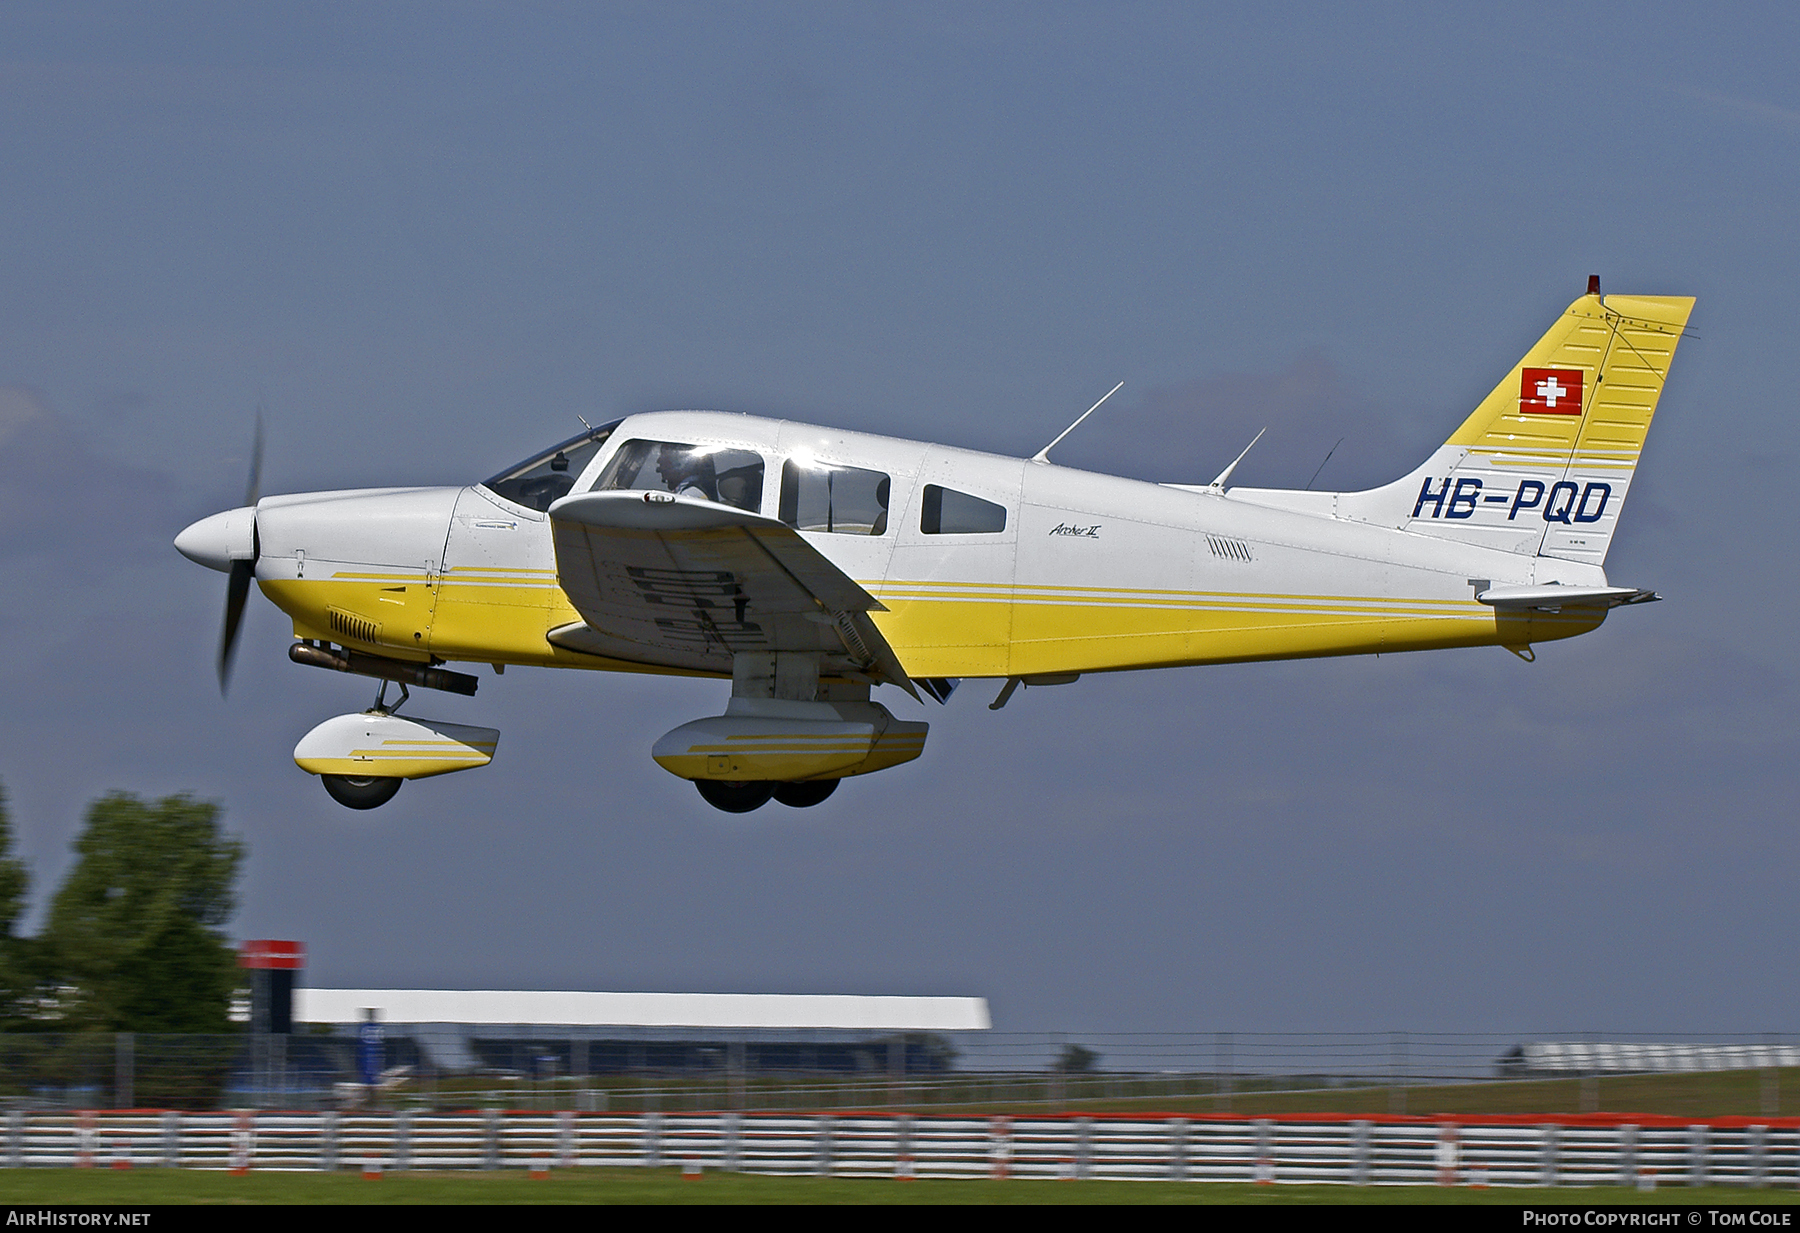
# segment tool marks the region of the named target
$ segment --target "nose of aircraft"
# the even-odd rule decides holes
[[[207,516],[185,528],[175,539],[174,545],[181,554],[196,563],[221,572],[229,572],[232,560],[251,560],[254,556],[254,506],[247,506]]]

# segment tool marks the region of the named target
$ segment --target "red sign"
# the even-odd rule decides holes
[[[305,952],[303,943],[295,941],[267,940],[252,940],[241,942],[239,950],[239,967],[254,969],[302,969],[305,965]]]
[[[1576,369],[1542,368],[1527,367],[1522,370],[1519,410],[1521,414],[1581,415],[1583,408],[1583,371]]]

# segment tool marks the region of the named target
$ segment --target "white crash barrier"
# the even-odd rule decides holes
[[[1261,1119],[1227,1115],[929,1116],[881,1112],[804,1115],[745,1113],[412,1112],[226,1112],[13,1110],[5,1118],[4,1164],[8,1167],[167,1167],[282,1171],[358,1169],[370,1162],[390,1170],[464,1170],[603,1167],[661,1167],[771,1174],[873,1177],[1162,1180],[1370,1185],[1481,1184],[1495,1186],[1800,1186],[1800,1118],[1722,1118],[1701,1120],[1604,1114],[1495,1118],[1293,1116]]]

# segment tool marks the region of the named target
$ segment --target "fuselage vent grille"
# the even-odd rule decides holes
[[[1253,561],[1253,556],[1249,544],[1239,539],[1207,534],[1206,540],[1213,555],[1246,563]]]
[[[332,633],[346,639],[379,645],[382,627],[380,623],[334,607],[327,609],[330,629]]]

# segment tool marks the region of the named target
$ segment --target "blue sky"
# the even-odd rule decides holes
[[[41,901],[61,875],[85,803],[109,788],[217,798],[252,851],[237,933],[306,939],[318,984],[986,994],[1000,1026],[1024,1030],[1777,1030],[1791,1028],[1795,709],[1793,474],[1800,23],[1790,8],[1098,5],[18,5],[0,15],[0,674],[0,774]],[[1498,650],[1131,674],[1027,693],[995,715],[976,685],[939,711],[922,761],[845,788],[823,808],[725,818],[648,760],[653,735],[718,708],[721,686],[518,670],[426,712],[504,731],[491,769],[411,786],[376,814],[338,810],[288,756],[313,722],[366,702],[362,684],[288,664],[283,620],[256,599],[227,702],[211,682],[224,582],[173,553],[175,531],[240,497],[256,407],[269,422],[265,492],[475,480],[600,416],[705,405],[1029,455],[1118,379],[1127,386],[1058,450],[1058,462],[1161,480],[1205,482],[1266,424],[1238,482],[1299,487],[1341,437],[1319,486],[1376,484],[1414,467],[1582,289],[1591,271],[1612,291],[1699,296],[1608,566],[1613,580],[1667,594],[1525,664]]]

